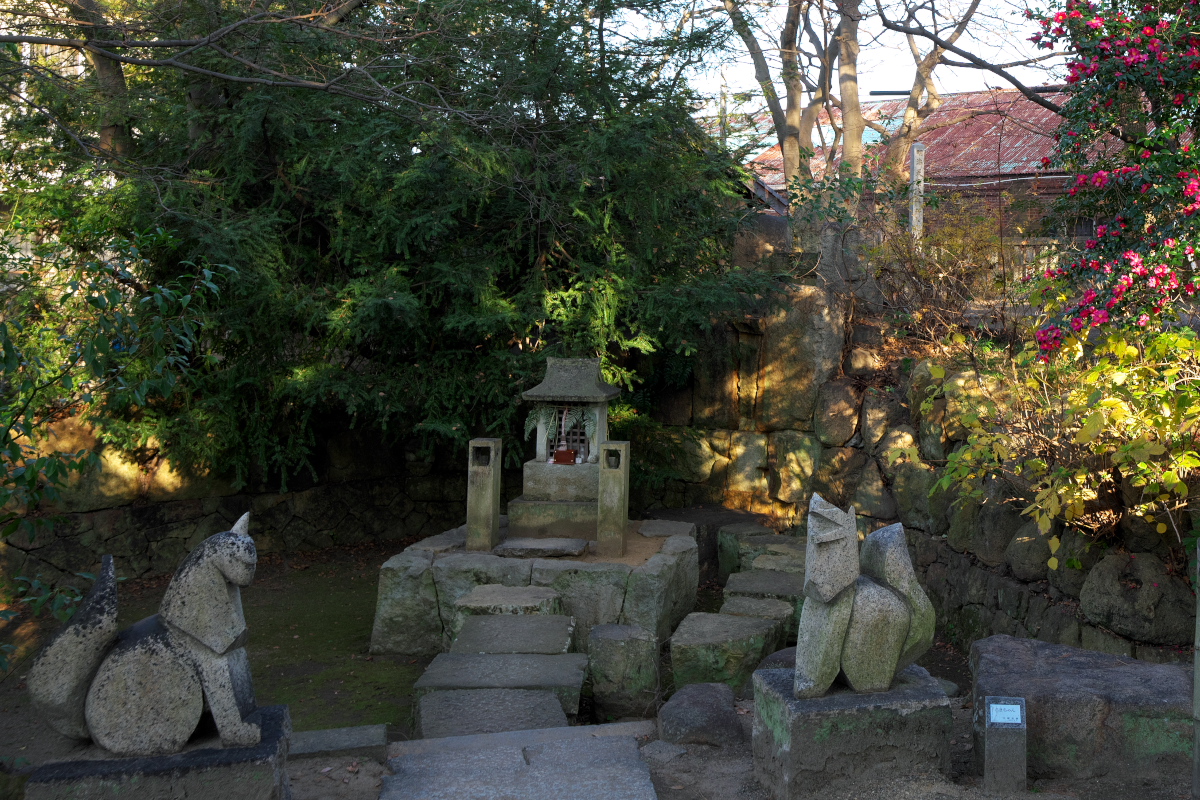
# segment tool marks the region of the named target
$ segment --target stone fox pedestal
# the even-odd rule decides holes
[[[900,673],[889,691],[866,694],[838,688],[822,697],[798,699],[793,696],[793,671],[786,669],[758,670],[753,677],[755,708],[753,727],[753,752],[755,776],[776,800],[811,797],[865,779],[909,774],[950,773],[949,739],[953,718],[948,699],[938,682],[919,666],[910,666]]]

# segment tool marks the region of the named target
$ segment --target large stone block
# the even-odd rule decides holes
[[[837,296],[817,286],[792,286],[786,307],[766,319],[760,357],[760,391],[758,420],[765,430],[810,429],[819,390],[839,369],[844,342],[844,302]]]
[[[861,472],[850,504],[854,506],[857,513],[879,520],[897,519],[898,509],[892,494],[884,484],[878,467],[874,460],[866,462]]]
[[[718,612],[723,615],[744,616],[769,620],[779,623],[775,645],[767,647],[771,651],[784,646],[787,640],[795,637],[798,614],[794,603],[782,600],[744,596],[734,596],[725,600]]]
[[[1041,534],[1035,521],[1031,521],[1024,524],[1016,533],[1005,549],[1004,558],[1014,576],[1023,581],[1034,581],[1046,579],[1047,563],[1052,554],[1047,536]]]
[[[432,568],[434,555],[430,552],[406,550],[385,562],[380,571],[376,613],[372,630],[370,651],[377,654],[392,653],[412,655],[433,655],[443,650],[444,627],[438,608],[438,596],[435,588]]]
[[[766,496],[768,485],[767,475],[768,463],[767,435],[742,431],[734,431],[731,438],[731,463],[728,470],[727,491]]]
[[[803,597],[805,577],[803,574],[756,569],[732,574],[726,584],[724,595],[726,599],[741,596],[775,599],[793,602]]]
[[[844,689],[818,698],[799,700],[792,695],[792,671],[784,669],[760,670],[754,673],[755,708],[752,744],[756,779],[778,800],[807,797],[853,786],[864,779],[949,772],[952,716],[948,698],[938,682],[921,667],[912,666],[901,673],[891,691],[862,695]]]
[[[456,654],[502,653],[528,653],[554,655],[568,652],[575,624],[570,616],[537,613],[533,614],[493,616],[470,616],[466,618],[449,652]]]
[[[814,490],[814,477],[819,465],[823,448],[821,442],[815,435],[799,431],[775,431],[769,435],[769,448],[778,482],[775,498],[786,503],[807,504]]]
[[[562,615],[562,602],[558,593],[546,587],[526,586],[507,586],[496,584],[485,584],[475,588],[455,601],[452,622],[448,629],[450,636],[457,636],[466,618],[481,615]]]
[[[532,561],[531,585],[551,587],[561,595],[564,613],[575,618],[576,626],[573,649],[586,653],[588,631],[595,625],[620,623],[626,590],[632,567],[613,563],[593,563],[559,560],[539,560]]]
[[[592,463],[561,465],[534,460],[526,461],[523,467],[523,497],[532,500],[551,500],[595,502],[598,498],[599,484],[599,465]]]
[[[756,542],[762,537],[762,549],[757,552],[749,551],[756,555],[766,551],[766,542],[780,540],[775,532],[758,523],[735,523],[719,527],[717,534],[718,581],[723,583],[729,575],[743,569],[742,559],[744,554],[742,543],[752,540]],[[748,566],[753,556],[744,562]]]
[[[813,430],[822,443],[831,447],[840,447],[846,444],[857,430],[862,392],[849,377],[826,382],[819,390],[817,403],[813,419]]]
[[[836,506],[844,507],[849,505],[856,492],[863,472],[872,461],[868,455],[858,448],[844,447],[824,449],[813,483],[814,492]]]
[[[664,551],[651,557],[645,564],[633,569],[629,575],[620,618],[622,624],[640,626],[654,632],[661,642],[667,639],[676,625],[689,613],[694,605],[699,573],[696,542],[689,537],[674,537],[664,543]]]
[[[744,685],[757,665],[777,641],[779,622],[757,618],[695,612],[687,616],[669,640],[675,688],[694,683],[723,682],[736,689]]]
[[[659,640],[652,631],[633,625],[599,625],[592,628],[589,635],[588,654],[589,668],[597,717],[599,721],[629,716],[646,718],[653,715],[657,706],[660,689],[659,660]]]
[[[715,746],[736,745],[744,740],[743,729],[737,718],[732,689],[726,683],[697,683],[681,687],[660,710],[658,716],[658,732],[661,740],[679,744],[703,744]]]
[[[454,553],[433,560],[432,571],[442,625],[448,631],[454,629],[457,612],[455,603],[478,586],[493,584],[508,586],[529,586],[534,560],[507,559],[487,553]]]
[[[454,654],[444,653],[437,656],[414,685],[414,695],[419,698],[430,692],[463,689],[511,689],[544,690],[553,692],[568,715],[578,714],[579,697],[587,670],[587,657],[581,654],[546,655],[536,654]]]
[[[1147,553],[1110,553],[1091,569],[1083,585],[1080,596],[1081,609],[1090,620],[1115,632],[1134,639],[1158,645],[1175,645],[1190,644],[1193,640],[1195,625],[1195,598],[1184,579],[1168,573],[1165,565],[1157,556]]]
[[[595,539],[598,513],[597,502],[546,500],[537,500],[522,496],[510,501],[507,506],[509,518],[509,535],[515,537],[553,537]]]
[[[973,642],[970,657],[973,680],[975,757],[982,755],[984,696],[1018,696],[1026,698],[1029,773],[1031,778],[1065,778],[1080,779],[1119,774],[1123,780],[1166,773],[1190,774],[1192,755],[1192,672],[1188,665],[1142,663],[1125,657],[1000,635]]]

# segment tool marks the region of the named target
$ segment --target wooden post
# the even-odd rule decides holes
[[[915,240],[919,241],[923,233],[924,177],[926,145],[918,142],[912,145],[910,153],[910,196],[909,217],[911,234]]]

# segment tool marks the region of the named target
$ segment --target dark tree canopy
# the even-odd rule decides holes
[[[206,267],[221,275],[219,294],[195,300],[200,334],[177,389],[166,397],[97,399],[107,437],[125,446],[153,444],[182,464],[216,468],[242,481],[284,476],[304,467],[317,421],[333,416],[395,436],[461,443],[474,434],[521,438],[520,390],[537,382],[545,354],[601,356],[610,380],[636,384],[629,356],[653,351],[688,354],[698,334],[766,290],[766,277],[729,268],[728,250],[744,209],[738,171],[690,117],[693,99],[679,73],[712,39],[693,19],[652,38],[632,18],[665,20],[674,10],[666,3],[618,5],[481,0],[393,1],[300,13],[281,6],[186,2],[83,3],[58,6],[61,22],[35,12],[15,16],[0,68],[9,95],[0,118],[0,201],[34,238],[60,243],[81,257],[107,252],[115,239],[139,245],[136,281],[164,285]]]

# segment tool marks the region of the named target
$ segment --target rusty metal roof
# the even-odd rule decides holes
[[[1057,114],[1028,100],[1018,90],[996,90],[945,95],[940,108],[930,115],[918,140],[926,145],[925,170],[927,185],[972,186],[996,185],[1001,180],[1037,181],[1045,194],[1056,194],[1062,191],[1065,176],[1063,172],[1041,170],[1041,161],[1052,154],[1054,147],[1053,135],[1062,119]],[[784,192],[782,154],[777,144],[752,159],[747,166],[763,184],[778,193]],[[907,97],[863,103],[864,114],[892,130],[901,123]],[[819,176],[825,165],[819,150],[814,162],[814,172]],[[877,141],[867,151],[875,155],[882,154],[882,145]],[[1062,102],[1063,94],[1046,94],[1047,99]]]

